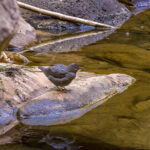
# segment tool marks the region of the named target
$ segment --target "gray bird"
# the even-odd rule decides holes
[[[77,64],[73,63],[68,66],[61,64],[57,64],[53,66],[47,67],[47,68],[40,66],[38,68],[43,71],[46,76],[59,90],[61,90],[65,89],[64,87],[70,84],[72,80],[76,77],[76,74],[79,69],[83,69],[83,68],[78,66]]]

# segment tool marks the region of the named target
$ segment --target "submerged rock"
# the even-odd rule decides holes
[[[1,115],[0,124],[0,133],[2,134],[9,130],[18,123],[17,118],[24,124],[37,125],[49,125],[65,123],[75,119],[81,116],[92,109],[103,103],[111,97],[116,94],[122,92],[126,89],[136,80],[128,75],[122,74],[98,75],[90,73],[83,72],[79,72],[76,79],[67,87],[67,92],[61,92],[56,90],[54,85],[50,82],[40,70],[36,68],[31,68],[15,66],[8,67],[2,66],[0,74],[1,84],[0,97],[1,101],[0,106],[0,117]]]

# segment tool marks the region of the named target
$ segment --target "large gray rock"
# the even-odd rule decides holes
[[[62,0],[64,1],[58,0],[29,0],[31,1],[25,0],[19,0],[22,2],[26,2],[24,3],[30,4],[37,7],[53,11],[59,12],[64,14],[82,18],[91,20],[108,24],[113,25],[120,25],[129,18],[130,14],[129,10],[122,4],[120,3],[116,0],[79,0],[81,1],[75,0]]]
[[[1,13],[0,22],[0,51],[5,49],[8,45],[9,42],[11,38],[15,32],[15,28],[16,29],[19,17],[20,17],[19,14],[18,8],[15,0],[1,0],[0,3],[0,15]]]
[[[13,46],[18,47],[27,45],[33,43],[35,40],[36,42],[36,34],[34,28],[32,27],[21,18],[18,7],[16,3],[16,0],[1,0],[0,3],[0,15],[1,13],[0,22],[0,51],[3,50],[5,50],[7,48],[10,41],[11,39],[11,41],[10,45]]]
[[[64,123],[68,122],[81,116],[92,109],[103,103],[111,97],[116,94],[124,91],[127,87],[131,85],[135,79],[127,75],[123,74],[99,75],[88,73],[79,73],[73,83],[68,86],[67,85],[68,93],[61,92],[56,90],[54,86],[40,70],[36,68],[21,68],[18,66],[14,66],[10,67],[2,66],[0,74],[0,100],[0,117],[1,115],[0,124],[0,134],[3,134],[15,126],[18,122],[16,115],[18,116],[18,120],[26,124],[39,125],[50,125]],[[17,110],[21,107],[20,111]]]

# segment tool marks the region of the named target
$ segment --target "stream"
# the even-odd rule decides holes
[[[16,144],[0,146],[0,150],[43,150],[58,149],[75,150],[79,149],[84,150],[96,150],[105,149],[112,150],[121,149],[125,150],[130,149],[150,149],[150,83],[150,14],[150,10],[147,10],[139,14],[130,18],[122,27],[106,38],[102,40],[92,44],[78,48],[74,51],[61,53],[45,53],[27,52],[23,54],[32,62],[28,65],[52,65],[58,63],[69,64],[74,62],[85,68],[84,71],[97,73],[99,74],[122,73],[129,74],[138,80],[129,89],[122,93],[111,98],[111,100],[89,112],[80,118],[73,121],[67,124],[48,127],[24,127],[23,125],[19,125],[15,130],[23,130],[24,128],[28,128],[40,133],[35,137],[23,137],[29,141],[22,144]],[[39,134],[44,131],[44,134]]]

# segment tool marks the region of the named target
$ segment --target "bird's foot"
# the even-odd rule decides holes
[[[57,86],[57,90],[63,92],[67,92],[68,91],[65,87],[61,87]]]

